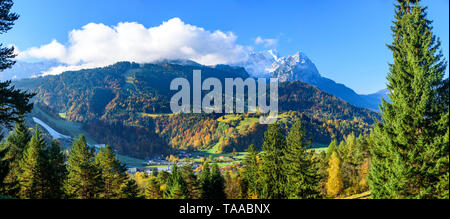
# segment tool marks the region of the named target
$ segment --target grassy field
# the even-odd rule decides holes
[[[67,113],[59,113],[59,116],[64,119],[66,119],[67,115]]]
[[[40,109],[36,104],[33,109],[32,115],[37,117],[42,120],[55,130],[65,135],[70,135],[68,136],[76,137],[80,135],[84,135],[86,139],[86,141],[90,144],[98,144],[94,139],[90,137],[88,133],[81,129],[82,125],[81,123],[71,122],[66,120],[60,119],[55,118],[48,114],[44,111],[45,110]]]
[[[326,152],[328,149],[328,145],[322,144],[312,143],[311,146],[311,150],[317,153]]]

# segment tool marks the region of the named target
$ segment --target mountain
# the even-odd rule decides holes
[[[378,107],[380,107],[377,105],[380,105],[382,100],[383,99],[389,102],[390,101],[389,98],[388,93],[389,95],[389,90],[387,89],[383,89],[375,93],[371,94],[363,95],[359,95],[361,96],[367,100],[367,102],[372,103],[378,103],[372,107],[376,108],[377,110],[375,111],[379,111]]]
[[[279,65],[279,53],[275,50],[266,50],[259,52],[252,52],[248,54],[244,61],[234,63],[234,65],[243,66],[250,75],[254,77],[258,77],[270,78],[271,74]]]
[[[282,57],[274,50],[270,50],[257,53],[251,53],[248,57],[246,62],[237,63],[237,65],[243,66],[253,77],[278,77],[280,82],[295,81],[302,81],[315,86],[322,90],[330,93],[356,106],[373,110],[378,112],[378,106],[381,102],[377,95],[379,94],[365,95],[360,95],[347,86],[338,83],[328,78],[321,76],[314,63],[302,52],[298,52],[292,56]]]
[[[203,66],[196,63],[180,62],[164,62],[156,64],[142,64],[122,62],[107,67],[66,72],[56,75],[21,80],[13,82],[16,87],[37,93],[33,101],[50,116],[81,124],[83,130],[99,144],[110,144],[121,154],[142,158],[146,158],[168,152],[173,149],[195,150],[214,149],[219,152],[245,151],[250,144],[261,146],[264,132],[268,126],[259,124],[259,114],[172,114],[169,105],[172,95],[176,92],[169,89],[170,82],[177,77],[183,77],[191,81],[193,69],[202,69],[202,78],[215,77],[222,81],[226,78],[250,77],[244,68],[225,65]],[[279,121],[287,128],[296,120],[301,120],[315,144],[328,144],[333,138],[340,139],[352,132],[356,134],[367,133],[372,126],[375,118],[379,118],[378,114],[366,109],[356,107],[343,100],[306,83],[298,81],[280,83],[279,89]],[[76,136],[70,133],[61,132],[67,135]],[[52,123],[42,120],[48,124]]]
[[[43,73],[51,69],[52,67],[61,66],[62,64],[56,61],[50,61],[52,60],[48,61],[34,62],[29,62],[17,61],[15,65],[14,65],[9,69],[3,70],[5,71],[0,72],[0,81],[11,80],[18,80],[26,78],[38,77],[39,76]]]
[[[264,50],[266,51],[254,52],[249,53],[245,59],[241,62],[233,63],[234,66],[244,67],[247,72],[253,77],[263,78],[275,77],[279,78],[280,82],[295,81],[302,81],[315,86],[322,90],[330,93],[356,106],[369,109],[375,111],[379,110],[378,106],[381,102],[381,96],[377,93],[366,95],[360,95],[347,86],[338,83],[328,78],[321,76],[314,63],[302,52],[298,52],[291,56],[283,57],[275,50]],[[12,68],[0,73],[0,81],[7,80],[16,80],[40,76],[44,72],[54,67],[63,65],[55,61],[47,61],[31,63],[18,61]],[[190,60],[161,60],[153,62],[153,64],[173,64],[189,66],[202,66]]]

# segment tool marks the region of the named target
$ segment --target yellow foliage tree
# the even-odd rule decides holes
[[[328,195],[335,196],[339,194],[342,190],[344,186],[343,183],[343,177],[342,177],[340,164],[341,162],[336,152],[333,152],[331,156],[329,162],[328,175],[328,180],[326,184],[326,188],[327,192]]]
[[[360,173],[361,178],[359,184],[360,188],[363,190],[367,190],[368,188],[367,176],[370,169],[370,160],[368,159],[366,159],[362,164],[361,166]]]

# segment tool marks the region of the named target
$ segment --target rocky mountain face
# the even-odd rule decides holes
[[[387,98],[385,90],[373,94],[365,95],[360,95],[350,88],[342,84],[337,83],[331,79],[321,76],[315,64],[302,52],[298,52],[292,56],[282,57],[274,50],[270,50],[251,54],[250,54],[246,62],[239,63],[237,64],[244,67],[252,77],[274,77],[279,78],[279,82],[302,81],[308,84],[313,85],[324,91],[336,96],[358,107],[370,109],[375,111],[379,110],[378,106],[381,102],[381,97]]]

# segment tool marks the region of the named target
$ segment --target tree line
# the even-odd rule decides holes
[[[9,168],[0,175],[0,194],[4,196],[25,199],[59,199],[63,198],[84,199],[102,198],[106,199],[121,198],[137,198],[137,185],[133,180],[128,178],[125,166],[117,159],[113,149],[109,146],[102,148],[97,152],[91,147],[87,145],[85,138],[81,136],[75,140],[68,156],[64,154],[58,142],[54,140],[49,144],[45,141],[38,125],[34,130],[34,134],[30,133],[24,122],[20,121],[16,125],[14,130],[0,146],[0,153],[3,164]]]

